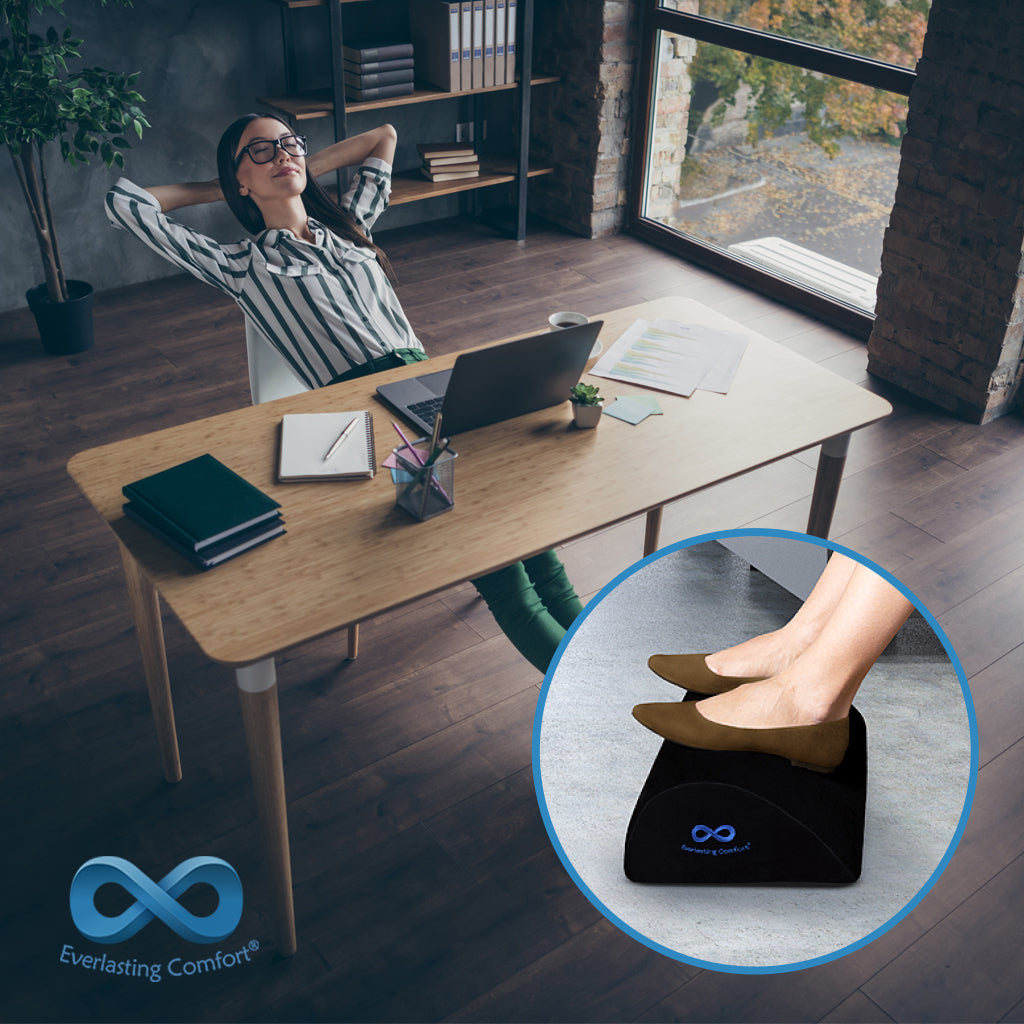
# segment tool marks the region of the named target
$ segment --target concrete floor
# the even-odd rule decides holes
[[[662,741],[630,717],[635,702],[680,700],[681,692],[652,674],[645,662],[652,652],[714,651],[779,626],[795,612],[800,601],[719,543],[706,542],[661,553],[590,606],[545,682],[535,735],[535,770],[544,818],[561,857],[582,890],[607,918],[648,945],[678,959],[720,969],[751,973],[789,970],[841,956],[890,927],[924,895],[953,851],[972,784],[973,709],[956,667],[924,617],[914,616],[868,675],[855,702],[867,722],[869,775],[862,876],[853,885],[816,887],[636,885],[622,874],[622,852],[627,821]],[[765,543],[790,545],[792,557],[819,557],[821,548],[803,540],[767,537]]]

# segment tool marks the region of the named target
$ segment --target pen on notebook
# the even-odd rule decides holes
[[[358,422],[358,417],[353,417],[353,419],[348,423],[323,457],[323,461],[327,461],[331,457],[350,434]]]

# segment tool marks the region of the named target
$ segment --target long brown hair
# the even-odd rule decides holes
[[[258,206],[250,197],[241,195],[237,178],[235,154],[240,140],[247,126],[254,120],[266,118],[275,120],[291,130],[291,126],[273,113],[249,113],[235,120],[223,133],[217,147],[217,165],[220,184],[226,202],[241,224],[254,235],[266,229],[263,216]],[[306,185],[301,196],[307,215],[323,224],[342,238],[356,245],[373,251],[388,277],[394,282],[395,277],[391,264],[382,250],[370,240],[348,211],[338,204],[309,172],[307,166]]]

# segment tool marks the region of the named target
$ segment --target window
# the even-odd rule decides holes
[[[929,0],[649,0],[644,33],[644,91],[638,123],[646,125],[632,192],[632,225],[637,234],[864,334],[870,330],[882,240],[895,193],[906,103],[924,36]]]

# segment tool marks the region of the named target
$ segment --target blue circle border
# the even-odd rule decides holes
[[[979,751],[975,710],[963,667],[947,636],[935,618],[915,595],[892,574],[857,552],[829,540],[787,530],[744,528],[702,534],[662,548],[627,568],[601,589],[566,633],[550,664],[541,688],[534,719],[532,742],[532,760],[535,792],[544,824],[555,851],[577,887],[602,915],[622,931],[653,950],[672,959],[707,969],[736,974],[777,974],[810,968],[839,959],[870,943],[892,928],[918,905],[943,873],[961,839],[972,807],[977,779]],[[814,958],[782,965],[750,966],[723,964],[686,955],[663,945],[634,929],[611,912],[585,884],[568,858],[552,824],[544,795],[540,769],[539,745],[543,713],[552,677],[563,654],[579,627],[604,598],[625,580],[651,563],[670,554],[698,544],[738,537],[771,537],[808,542],[845,555],[871,569],[903,593],[923,616],[942,644],[958,677],[966,706],[971,742],[970,770],[964,805],[957,827],[942,859],[914,897],[887,921],[863,938],[830,953]]]

